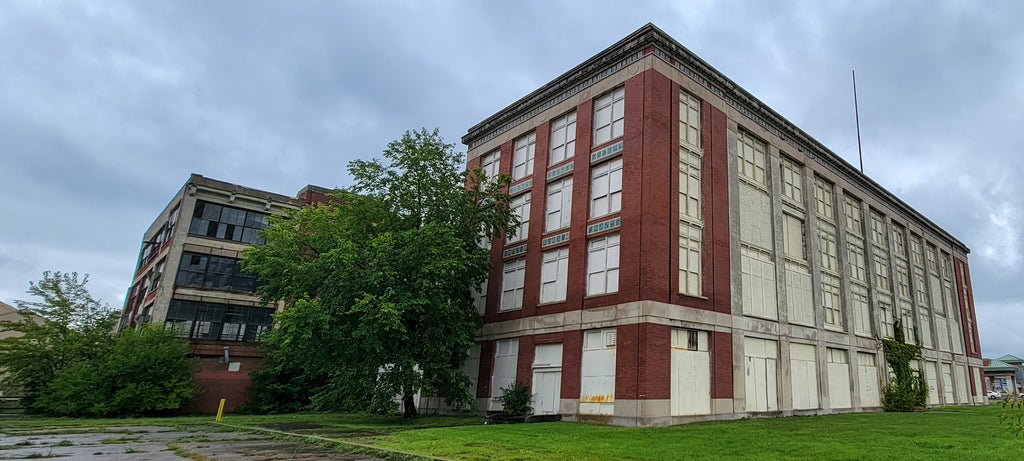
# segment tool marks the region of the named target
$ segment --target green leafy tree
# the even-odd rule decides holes
[[[507,175],[486,179],[481,171],[462,172],[463,159],[437,132],[424,130],[406,133],[383,151],[384,160],[353,161],[348,168],[355,181],[350,191],[338,191],[329,203],[307,207],[286,217],[271,217],[272,225],[262,233],[267,244],[248,249],[244,270],[257,273],[266,282],[260,289],[265,301],[285,300],[289,306],[277,317],[276,326],[264,340],[268,355],[264,369],[255,374],[254,406],[265,411],[304,407],[316,409],[370,409],[381,414],[396,411],[395,396],[401,397],[406,417],[417,414],[412,397],[421,390],[444,396],[447,404],[459,408],[471,402],[467,378],[459,371],[481,320],[472,305],[471,287],[481,284],[490,270],[489,251],[478,244],[481,237],[493,237],[517,225],[509,209],[509,196],[502,190],[510,183]]]
[[[112,346],[111,332],[117,319],[117,313],[90,295],[86,287],[88,274],[80,279],[78,274],[46,271],[40,281],[31,282],[27,293],[40,298],[40,301],[16,301],[18,308],[35,310],[46,319],[41,325],[34,322],[25,314],[19,322],[2,322],[0,328],[22,333],[22,335],[0,340],[0,365],[6,373],[2,379],[10,385],[22,387],[24,394],[24,403],[29,410],[44,411],[37,404],[38,399],[46,390],[58,371],[77,363],[90,361],[107,354]]]
[[[30,283],[29,293],[42,299],[34,302],[18,301],[19,307],[35,309],[46,319],[40,326],[26,316],[21,322],[3,322],[3,328],[20,332],[24,335],[0,339],[0,366],[6,374],[4,379],[25,389],[25,403],[30,411],[76,416],[103,416],[134,415],[177,409],[196,395],[197,387],[193,375],[193,361],[187,357],[189,347],[187,342],[162,326],[150,325],[126,330],[116,337],[111,334],[119,314],[91,297],[86,287],[88,275],[79,280],[78,273],[44,272],[42,280]]]

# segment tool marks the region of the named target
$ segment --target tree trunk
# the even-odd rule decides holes
[[[403,397],[404,411],[403,418],[413,418],[417,416],[417,411],[414,399],[412,394],[407,394]]]

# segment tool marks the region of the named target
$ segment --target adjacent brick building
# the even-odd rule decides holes
[[[254,292],[257,285],[256,277],[241,270],[239,265],[243,250],[252,244],[262,242],[258,232],[265,227],[267,216],[289,209],[297,209],[307,204],[325,201],[328,190],[315,186],[306,186],[294,198],[215,180],[193,173],[145,233],[133,281],[127,295],[119,329],[154,321],[177,329],[192,343],[192,354],[199,359],[200,368],[196,375],[204,389],[187,411],[216,413],[220,398],[227,398],[226,408],[229,412],[243,402],[244,394],[250,383],[249,372],[262,361],[262,352],[256,344],[259,334],[272,326],[271,314],[284,304],[262,305]]]
[[[696,420],[765,415],[814,414],[878,409],[887,374],[878,339],[891,336],[897,323],[925,349],[919,365],[930,383],[930,405],[985,403],[981,372],[982,363],[965,245],[846,162],[654,26],[649,24],[470,129],[462,140],[468,147],[468,167],[512,174],[512,205],[524,224],[517,234],[491,242],[493,271],[479,293],[478,306],[485,322],[464,369],[475,383],[480,410],[498,410],[499,389],[517,380],[532,387],[537,413],[560,413],[567,419],[626,425],[664,425]]]

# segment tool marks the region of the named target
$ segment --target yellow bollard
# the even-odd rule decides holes
[[[222,420],[222,416],[224,407],[226,400],[227,399],[221,399],[220,402],[219,407],[216,418],[216,421],[219,422]]]

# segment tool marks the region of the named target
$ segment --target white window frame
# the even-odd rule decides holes
[[[513,215],[519,217],[520,223],[519,227],[514,234],[507,236],[506,244],[510,244],[522,241],[527,238],[529,231],[529,224],[531,205],[530,192],[526,192],[512,198],[510,204],[510,208]]]
[[[502,287],[502,296],[499,311],[503,312],[522,308],[523,295],[524,294],[526,257],[506,261],[503,268]]]
[[[701,140],[701,101],[697,98],[684,91],[680,91],[679,118],[679,136],[680,144],[696,151],[702,151]]]
[[[575,148],[576,124],[576,111],[573,111],[554,120],[551,125],[551,132],[549,154],[548,165],[553,165],[573,157]]]
[[[621,206],[623,160],[621,156],[609,161],[593,166],[591,170],[590,199],[590,219],[619,212]]]
[[[492,180],[499,174],[500,162],[500,150],[495,150],[481,156],[481,168],[485,174],[485,178]]]
[[[547,194],[545,204],[545,232],[550,232],[568,227],[571,223],[571,213],[573,180],[572,176],[570,176],[547,184]]]
[[[679,274],[678,291],[684,294],[698,296],[702,295],[702,227],[682,220],[679,227]]]
[[[514,181],[519,180],[531,175],[533,173],[535,152],[536,132],[534,131],[529,134],[516,139],[513,156],[512,176]]]
[[[594,101],[594,108],[593,129],[594,145],[597,146],[622,136],[624,129],[624,87],[619,87],[598,97]]]
[[[767,152],[766,144],[748,133],[741,131],[738,137],[739,151],[738,165],[740,178],[762,189],[766,189],[768,184],[766,150]]]
[[[566,294],[568,274],[569,248],[568,245],[552,249],[543,252],[542,261],[540,291],[540,303],[546,303],[561,302],[566,300]]]
[[[620,234],[616,232],[588,240],[587,278],[586,288],[588,296],[617,292],[619,284],[620,244]]]

